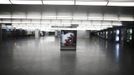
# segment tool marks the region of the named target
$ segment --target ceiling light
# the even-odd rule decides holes
[[[72,19],[72,17],[70,16],[57,16],[57,19]]]
[[[43,1],[43,4],[50,5],[74,5],[74,2],[72,1]]]
[[[11,4],[9,0],[0,0],[0,4]]]
[[[56,19],[56,16],[46,16],[41,19]]]
[[[104,6],[108,3],[106,2],[88,2],[76,1],[76,5],[83,5],[96,6]]]
[[[108,6],[134,6],[134,2],[110,2],[109,1]]]
[[[103,17],[88,17],[88,20],[103,20]]]
[[[12,2],[11,0],[12,4],[42,4],[42,2],[40,1],[24,1],[12,0]]]

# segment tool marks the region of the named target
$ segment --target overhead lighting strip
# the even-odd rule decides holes
[[[107,6],[134,6],[134,2],[109,2]]]
[[[42,1],[21,1],[15,0],[11,0],[11,3],[14,4],[22,4],[35,5],[41,5],[42,3]]]
[[[106,6],[107,5],[107,1],[103,2],[97,2],[93,1],[93,2],[81,1],[76,1],[76,5],[81,5],[94,6]]]
[[[55,1],[56,0],[51,1],[47,0],[33,1],[26,1],[12,0],[0,0],[0,4],[22,4],[37,5],[43,5],[41,4],[48,5],[79,5],[94,6],[127,6],[134,7],[134,1],[129,2],[131,1],[126,2],[128,1],[124,2],[126,1],[113,1],[113,2],[108,0],[106,1],[100,2],[102,1],[99,2],[95,1],[97,2],[93,1],[94,2],[89,1],[91,2],[87,1],[89,2],[85,1],[79,1],[75,0],[69,1],[60,1],[62,0],[57,1],[59,0]]]
[[[0,0],[0,4],[11,4],[10,0]]]
[[[57,1],[59,0],[55,1],[51,1],[45,0],[43,2],[43,4],[48,5],[74,5],[74,1]]]

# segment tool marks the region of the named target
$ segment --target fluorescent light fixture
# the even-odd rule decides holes
[[[133,32],[133,30],[131,29],[129,31],[131,35]]]
[[[57,19],[72,19],[72,17],[70,16],[57,16]]]
[[[9,0],[0,0],[0,4],[11,4]]]
[[[90,1],[92,2],[82,1],[76,1],[76,5],[83,5],[96,6],[104,6],[108,3],[106,2],[94,2]]]
[[[118,21],[118,18],[109,18],[111,17],[107,18],[104,17],[104,20],[109,21]]]
[[[43,4],[50,5],[74,5],[74,2],[72,1],[43,1]]]
[[[74,20],[87,20],[87,17],[83,17],[79,16],[77,17],[73,17]]]
[[[121,21],[134,21],[134,20],[133,16],[124,16],[126,17],[122,16],[118,19]]]
[[[24,16],[12,16],[13,19],[26,19],[26,17]]]
[[[102,25],[107,25],[111,26],[112,24],[112,22],[110,21],[104,21],[103,20]]]
[[[109,1],[108,6],[134,6],[134,2],[110,2]]]
[[[118,30],[116,30],[116,35],[119,35],[120,31]]]
[[[116,30],[116,41],[117,41],[121,40],[119,38],[120,31],[118,30]]]
[[[11,20],[10,19],[9,19],[2,20],[2,23],[11,23]]]
[[[46,16],[41,19],[56,19],[56,16]]]
[[[118,43],[119,39],[119,36],[116,36],[116,40]]]
[[[92,25],[96,26],[100,26],[102,22],[100,21],[92,21]]]
[[[113,27],[114,26],[108,25],[106,26],[101,26],[102,29],[105,29]]]
[[[37,1],[33,0],[34,1],[28,0],[30,1],[26,1],[20,0],[22,1],[18,0],[11,0],[12,4],[34,4],[32,5],[37,4],[42,4],[42,2],[38,0]]]
[[[88,17],[88,20],[103,20],[103,17]]]
[[[122,23],[119,21],[113,21],[112,24],[114,26],[122,26]]]
[[[7,15],[8,16],[1,16],[0,14],[0,18],[9,19],[12,17]]]

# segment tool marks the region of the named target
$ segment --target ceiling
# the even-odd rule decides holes
[[[0,4],[25,4],[40,5],[80,5],[95,6],[132,6],[133,8],[134,4],[134,0],[0,0]]]
[[[117,7],[116,5],[112,6],[108,5],[110,2],[129,3],[133,3],[133,0],[7,0],[0,0],[0,23],[4,24],[7,23],[12,23],[14,27],[18,28],[29,29],[38,29],[36,28],[43,30],[46,28],[51,28],[51,26],[69,26],[72,24],[77,24],[80,26],[76,29],[81,30],[99,30],[104,29],[115,26],[120,26],[122,25],[121,21],[134,21],[134,10],[133,6],[134,4],[130,6],[130,4],[128,5]],[[73,2],[73,4],[63,4],[65,3],[69,3],[65,1]],[[85,2],[88,4],[82,3],[84,4],[78,4],[78,2]],[[47,1],[49,1],[52,3],[54,2],[54,4],[52,4],[47,3]],[[102,4],[106,2],[108,3],[105,5],[101,5],[102,2]],[[98,4],[96,5],[90,5],[92,4]],[[46,3],[48,4],[44,4]],[[60,29],[59,27],[58,29]]]

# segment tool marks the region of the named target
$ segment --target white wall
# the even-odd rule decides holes
[[[78,40],[80,38],[89,38],[90,37],[89,33],[90,35],[90,31],[82,30],[78,30],[77,32],[77,36]]]

